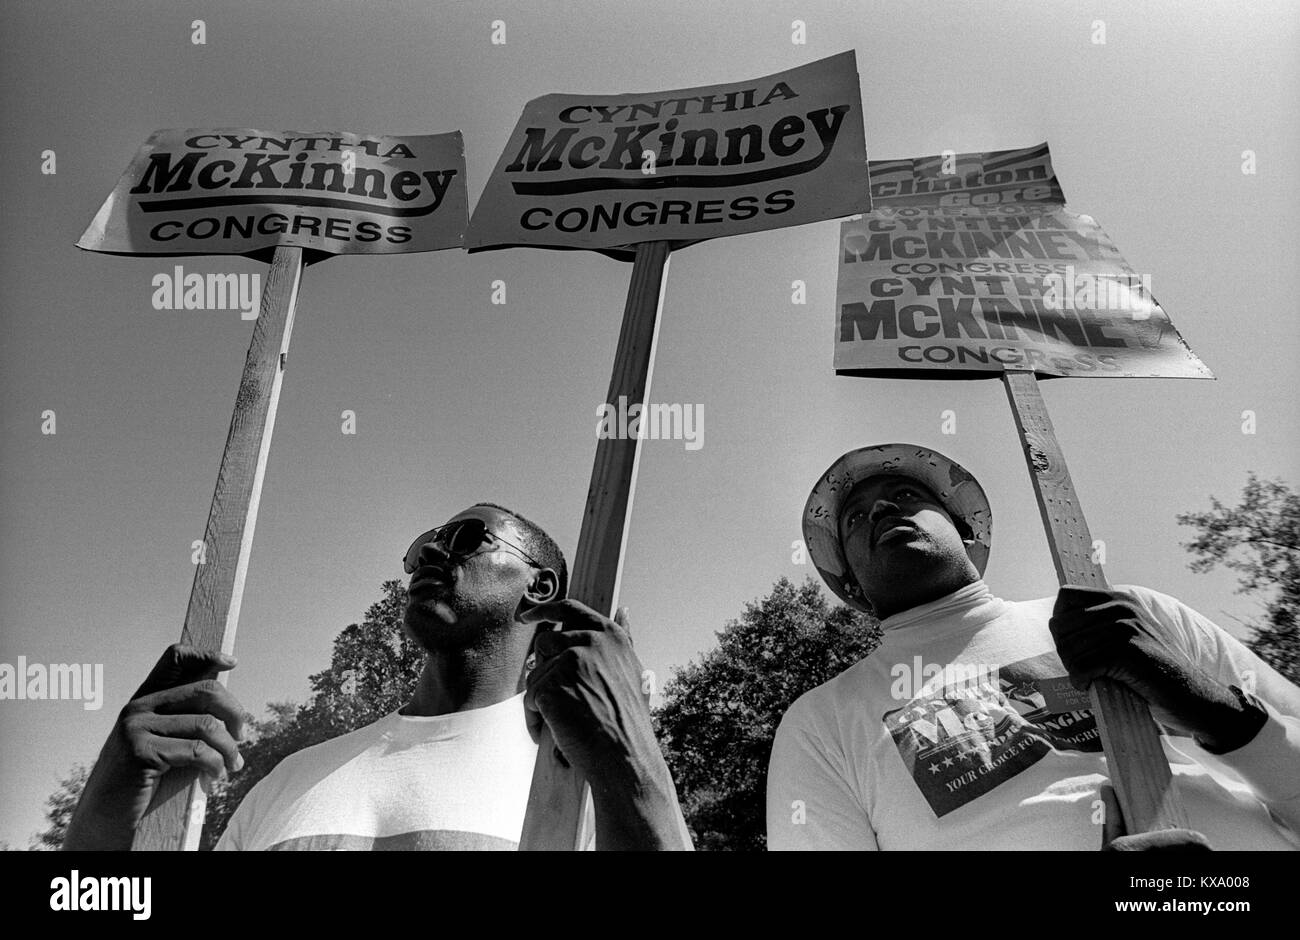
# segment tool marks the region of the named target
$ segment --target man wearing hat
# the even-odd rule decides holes
[[[884,638],[874,653],[794,702],[778,728],[769,767],[767,813],[769,849],[1099,849],[1122,831],[1087,687],[1098,677],[1121,681],[1149,702],[1178,791],[1195,832],[1118,839],[1113,847],[1152,848],[1208,843],[1216,849],[1296,849],[1300,839],[1300,691],[1219,627],[1173,598],[1144,588],[1061,588],[1057,596],[1016,603],[997,598],[981,580],[991,548],[991,510],[978,480],[952,460],[916,444],[889,444],[858,449],[842,456],[819,479],[806,504],[802,528],[810,556],[824,580],[845,603],[879,617]]]

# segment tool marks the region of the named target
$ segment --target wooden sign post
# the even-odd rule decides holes
[[[230,652],[233,648],[253,536],[303,270],[303,248],[277,246],[261,299],[205,530],[202,562],[197,566],[180,642],[202,650]],[[196,772],[177,769],[164,775],[133,840],[132,850],[197,850],[207,800]],[[224,684],[227,673],[218,676]]]
[[[826,220],[870,210],[859,78],[854,53],[849,51],[774,74],[740,82],[635,94],[550,94],[528,101],[475,207],[465,242],[469,252],[521,246],[594,250],[634,264],[607,401],[614,409],[644,403],[669,251],[706,240]],[[614,610],[640,440],[600,439],[598,443],[569,595],[604,615]],[[549,736],[542,740],[519,848],[570,850],[587,845],[584,783],[557,760]]]
[[[1033,371],[1007,371],[1003,379],[1021,441],[1059,583],[1103,588],[1109,588],[1102,566],[1094,560],[1092,539]],[[1120,683],[1100,679],[1091,688],[1094,711],[1127,831],[1132,833],[1189,827],[1186,815],[1173,789],[1170,771],[1157,730],[1144,701]]]
[[[612,616],[617,604],[622,565],[640,450],[640,434],[627,439],[603,438],[598,441],[568,596],[607,616]],[[616,408],[621,401],[644,404],[649,388],[670,252],[669,241],[638,243],[606,401]],[[590,841],[589,787],[576,771],[559,760],[549,729],[543,725],[519,850],[578,850]]]
[[[395,254],[461,247],[467,222],[463,140],[460,132],[400,137],[361,135],[340,131],[304,134],[292,131],[266,132],[249,128],[192,128],[157,130],[139,150],[77,244],[83,250],[130,255],[254,255],[273,252],[221,462],[180,641],[204,651],[232,652],[306,251],[332,254]],[[163,776],[133,839],[133,849],[193,850],[198,848],[207,800],[195,771],[172,770]],[[273,171],[236,177],[229,171],[245,158],[244,146],[295,152],[296,169],[280,180]],[[320,198],[328,177],[333,199]],[[310,179],[302,162],[315,155]]]

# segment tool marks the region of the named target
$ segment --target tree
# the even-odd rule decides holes
[[[1238,592],[1253,594],[1264,604],[1264,617],[1247,622],[1253,632],[1247,644],[1264,660],[1293,682],[1300,683],[1300,496],[1281,480],[1260,480],[1253,471],[1248,477],[1239,505],[1229,509],[1211,496],[1212,509],[1208,512],[1179,514],[1178,523],[1199,528],[1200,533],[1183,546],[1196,557],[1189,565],[1193,571],[1206,572],[1221,564],[1240,573]]]
[[[656,732],[677,786],[683,811],[698,849],[762,850],[765,846],[765,798],[767,765],[777,725],[795,698],[835,676],[873,650],[881,635],[876,620],[844,606],[829,607],[819,585],[810,577],[798,588],[783,576],[764,599],[747,604],[743,613],[718,633],[718,647],[675,673],[664,689],[664,703],[655,713]]]
[[[288,702],[270,703],[266,720],[251,721],[246,742],[239,750],[245,761],[242,771],[216,787],[210,799],[201,847],[214,847],[239,804],[256,783],[268,774],[283,758],[302,749],[365,726],[394,711],[409,700],[426,658],[422,649],[402,632],[402,617],[406,602],[406,588],[400,580],[390,580],[382,584],[383,598],[371,606],[360,624],[349,625],[335,638],[330,667],[308,679],[313,693],[307,703],[299,706]]]
[[[61,848],[68,824],[90,772],[91,768],[77,763],[59,783],[58,787],[46,800],[46,817],[49,824],[48,828],[32,837],[29,848],[36,850],[57,850]]]

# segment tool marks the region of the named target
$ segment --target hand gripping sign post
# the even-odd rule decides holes
[[[259,503],[304,264],[304,252],[382,254],[446,249],[461,246],[467,218],[463,144],[459,132],[428,136],[384,137],[335,132],[264,132],[248,129],[192,129],[156,131],[139,151],[77,245],[85,250],[140,255],[246,254],[272,258],[244,368],[205,531],[203,561],[197,567],[180,642],[205,650],[232,651]],[[133,841],[133,849],[195,850],[198,846],[207,800],[194,771],[173,770],[165,775]]]
[[[842,225],[834,367],[838,374],[903,378],[972,378],[1001,376],[1006,386],[1060,583],[1106,587],[1105,574],[1094,558],[1092,541],[1035,376],[1214,378],[1187,346],[1151,294],[1149,278],[1137,276],[1093,218],[1070,212],[1053,171],[1047,144],[1025,149],[870,162],[874,212]],[[1156,729],[1144,702],[1117,682],[1094,682],[1092,704],[1129,832],[1186,826]]]
[[[595,250],[634,263],[606,402],[613,408],[621,400],[645,408],[670,250],[707,239],[772,229],[849,215],[870,209],[859,85],[854,52],[847,52],[791,70],[746,82],[644,94],[606,95],[548,95],[528,103],[476,207],[465,245],[470,250],[522,246]],[[615,608],[640,443],[639,433],[629,440],[610,438],[598,441],[569,595],[608,616]],[[586,785],[557,759],[552,738],[543,732],[520,848],[573,850],[589,843]]]

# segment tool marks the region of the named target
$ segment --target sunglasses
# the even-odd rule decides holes
[[[428,531],[415,539],[404,555],[404,569],[407,575],[413,574],[420,565],[420,555],[424,546],[431,543],[439,545],[450,555],[462,561],[483,551],[484,547],[496,543],[517,553],[525,560],[539,568],[546,568],[521,548],[489,530],[486,523],[479,519],[466,519],[452,522]]]

